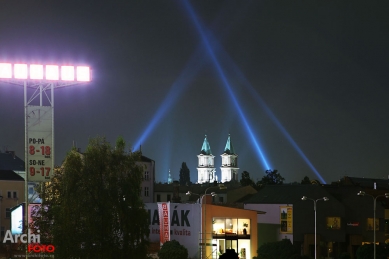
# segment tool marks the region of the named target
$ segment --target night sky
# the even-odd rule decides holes
[[[221,158],[229,133],[237,154],[240,172],[248,171],[255,182],[263,177],[266,169],[277,169],[287,183],[302,180],[304,176],[330,183],[346,176],[388,179],[389,173],[389,26],[389,1],[281,1],[277,0],[233,1],[206,0],[202,1],[70,1],[0,0],[0,62],[89,65],[93,71],[93,82],[55,90],[55,135],[56,165],[60,164],[74,143],[84,151],[90,137],[105,136],[113,145],[118,136],[123,136],[130,148],[141,149],[144,155],[156,161],[156,181],[166,182],[169,168],[174,179],[178,180],[182,162],[186,162],[191,172],[191,182],[197,182],[197,158],[206,134],[215,158],[216,173],[220,177]],[[24,160],[24,130],[23,87],[0,82],[0,150],[15,150],[18,156]]]

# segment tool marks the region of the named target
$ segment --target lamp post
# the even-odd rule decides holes
[[[374,257],[372,258],[376,259],[376,221],[376,201],[378,197],[382,197],[389,198],[389,193],[385,193],[384,195],[380,195],[374,196],[370,194],[367,194],[363,191],[361,191],[356,194],[359,196],[365,196],[365,195],[369,196],[373,198],[373,238],[374,246],[373,244],[374,252]]]
[[[208,187],[205,191],[203,195],[197,194],[190,191],[189,191],[185,194],[188,196],[192,195],[196,195],[200,197],[201,205],[203,204],[203,199],[204,201],[204,229],[203,226],[203,220],[201,220],[201,234],[200,236],[201,240],[205,240],[205,242],[201,242],[205,244],[204,252],[206,249],[207,241],[206,237],[207,239],[206,232],[207,234],[206,225],[206,197],[207,195],[211,195],[213,197],[218,195],[214,192],[212,192],[208,194],[207,191],[212,188],[219,188],[220,190],[227,189],[227,187],[222,184],[217,185],[219,186],[214,186]],[[203,249],[201,249],[201,258],[205,257],[203,255]],[[203,218],[202,216],[201,219]],[[204,199],[205,197],[205,201]]]
[[[202,195],[189,191],[185,194],[188,196],[195,195],[199,196],[199,202],[201,205],[201,212],[203,207],[202,205],[203,203],[203,197],[207,195],[217,196],[215,195],[218,195],[214,192],[210,193],[211,194],[206,194]],[[199,237],[200,241],[201,239],[200,243],[204,243],[202,242],[203,238],[202,239],[203,231],[203,218],[202,216],[200,217],[201,221],[201,227]],[[203,249],[201,249],[200,251],[201,257],[199,258],[203,258]],[[205,208],[204,206],[204,210],[205,212]],[[205,218],[204,221],[205,223]],[[205,227],[204,228],[205,230]],[[205,243],[206,245],[206,242]]]
[[[315,242],[314,240],[315,246],[315,259],[317,258],[317,216],[317,205],[316,207],[317,202],[321,200],[326,201],[330,200],[328,199],[330,198],[325,197],[318,199],[312,199],[305,196],[304,196],[301,198],[303,201],[308,200],[312,200],[314,203],[314,212],[315,224],[314,228],[315,234]]]

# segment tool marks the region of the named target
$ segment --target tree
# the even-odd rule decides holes
[[[55,245],[55,258],[111,258],[114,254],[116,258],[146,258],[149,232],[148,215],[140,196],[143,173],[143,169],[139,164],[141,152],[125,152],[125,141],[119,137],[113,149],[105,138],[98,137],[90,140],[85,153],[80,155],[74,148],[68,153],[62,167],[57,169],[51,182],[43,184],[40,195],[43,199],[42,206],[35,214],[33,227],[40,229],[41,239]]]
[[[161,259],[187,259],[188,257],[188,250],[176,240],[172,240],[164,243],[162,247],[158,253],[158,257]]]
[[[180,170],[179,179],[180,185],[184,185],[184,186],[190,183],[190,171],[186,164],[186,162],[183,162]]]
[[[359,247],[356,252],[356,258],[359,259],[373,259],[374,251],[374,245],[372,244],[366,244]],[[377,245],[376,248],[376,259],[386,259],[387,257],[385,247],[380,245]]]
[[[278,172],[278,170],[266,170],[266,174],[261,180],[257,182],[257,185],[270,185],[283,184],[284,179],[285,180]]]
[[[305,176],[301,182],[301,184],[311,184],[311,182],[308,176]]]
[[[249,172],[245,171],[243,171],[242,174],[240,182],[242,186],[255,186],[255,185],[254,181],[250,178],[250,176]]]

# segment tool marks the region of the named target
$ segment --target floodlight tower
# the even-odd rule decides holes
[[[91,81],[91,69],[87,66],[58,65],[50,64],[2,63],[0,60],[0,80],[12,84],[24,86],[25,138],[25,220],[26,231],[28,226],[28,183],[44,182],[49,181],[53,175],[54,169],[54,89],[89,82]]]

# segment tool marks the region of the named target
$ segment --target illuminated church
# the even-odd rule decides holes
[[[216,170],[214,160],[215,156],[213,155],[206,135],[200,153],[198,156],[198,165],[197,169],[198,173],[198,183],[200,184],[208,182],[212,182],[217,181],[218,183],[218,178],[216,174]],[[235,152],[232,144],[230,135],[229,134],[227,141],[223,154],[221,156],[222,160],[221,167],[221,177],[220,182],[228,182],[232,180],[238,181],[238,172],[239,170],[237,160],[238,156]]]

